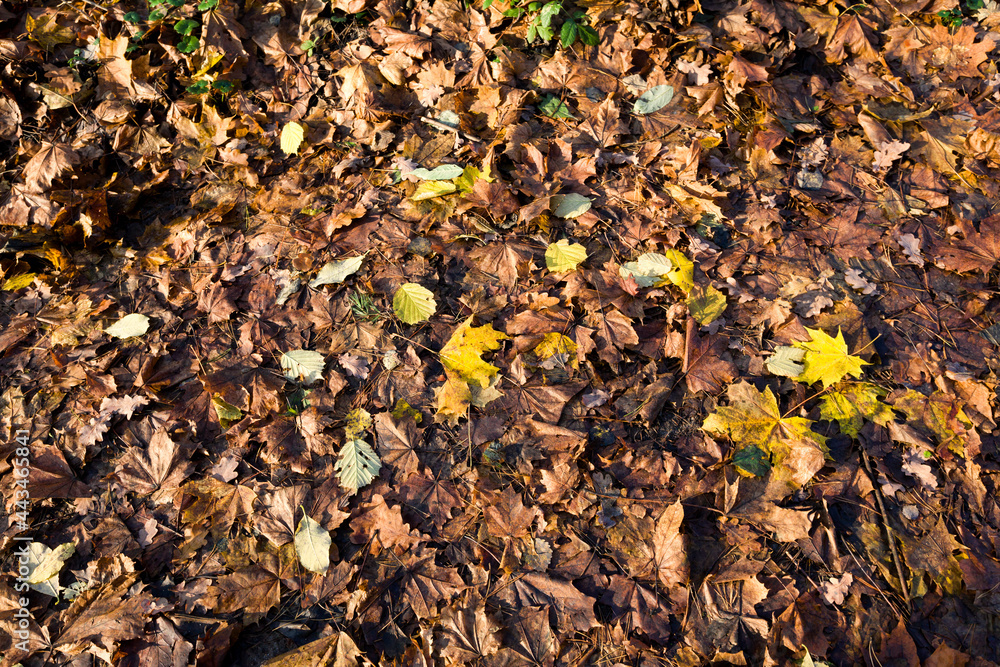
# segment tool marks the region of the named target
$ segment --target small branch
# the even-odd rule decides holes
[[[866,451],[862,448],[860,452],[863,464],[872,481],[882,521],[895,567],[900,583],[901,589],[908,611],[912,611],[911,602],[908,592],[902,565],[895,542],[892,529],[890,528],[882,492],[877,477],[873,471]]]

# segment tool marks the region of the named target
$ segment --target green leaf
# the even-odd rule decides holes
[[[569,47],[576,41],[578,28],[577,24],[572,21],[567,21],[563,23],[560,33],[560,38],[561,44],[565,47]]]
[[[700,325],[707,325],[722,315],[727,306],[726,297],[712,285],[703,286],[697,285],[690,290],[687,300],[687,304],[691,315]]]
[[[198,11],[208,11],[212,10],[216,8],[218,4],[218,0],[203,0],[197,5]]]
[[[437,305],[432,292],[418,284],[412,283],[407,283],[400,286],[394,295],[393,302],[393,308],[396,315],[406,324],[413,324],[427,320],[436,310]]]
[[[280,139],[280,146],[283,152],[287,155],[293,155],[297,154],[304,139],[305,130],[303,126],[296,122],[292,121],[285,124],[281,132]]]
[[[306,514],[303,508],[303,516],[298,525],[294,535],[294,545],[301,564],[307,570],[321,574],[325,574],[329,568],[330,562],[329,552],[332,541],[330,533],[317,522]]]
[[[650,114],[660,110],[665,106],[670,103],[674,96],[674,88],[669,85],[659,85],[648,90],[634,103],[633,112],[640,115]]]
[[[280,364],[286,378],[292,382],[300,381],[305,385],[309,385],[321,379],[325,364],[323,355],[315,351],[299,349],[281,355]]]
[[[583,245],[576,243],[570,243],[567,239],[563,239],[555,243],[550,244],[545,252],[546,266],[550,271],[557,273],[575,270],[579,264],[587,258],[587,251]]]
[[[361,488],[372,482],[377,476],[381,467],[380,459],[368,443],[360,439],[351,439],[346,441],[338,454],[338,459],[334,467],[338,480],[342,487],[354,494]]]
[[[125,13],[123,17],[123,21],[133,24],[139,24],[142,20],[140,16],[137,12],[132,11]]]
[[[177,22],[174,26],[174,30],[178,33],[184,35],[191,35],[195,29],[199,26],[198,22],[191,19],[184,19]]]
[[[228,93],[232,92],[234,88],[234,84],[230,81],[213,81],[212,84],[212,88],[217,90],[223,93]]]
[[[562,10],[562,6],[560,2],[554,1],[545,4],[542,8],[539,17],[539,21],[542,28],[551,28],[553,18]]]
[[[106,328],[104,332],[114,337],[122,339],[140,336],[146,333],[149,327],[149,318],[142,314],[134,313],[125,316],[112,325]]]
[[[431,181],[422,181],[410,199],[413,201],[421,201],[438,197],[455,192],[458,189],[455,183],[448,181],[440,181],[435,180]]]
[[[365,255],[358,256],[349,258],[342,260],[330,262],[322,267],[315,278],[308,283],[310,287],[315,288],[329,284],[338,284],[343,283],[346,278],[355,273],[361,268]]]
[[[165,12],[158,10],[154,10],[149,15],[149,22],[155,22],[160,20],[165,17]]]
[[[591,208],[591,201],[588,197],[575,193],[571,193],[564,195],[557,195],[552,197],[553,215],[564,218],[575,218],[580,216]]]
[[[596,46],[600,43],[600,38],[596,30],[588,26],[581,25],[579,29],[579,38],[586,46]]]
[[[463,167],[453,164],[443,164],[431,170],[423,168],[418,168],[413,170],[410,175],[423,180],[437,180],[442,181],[454,179],[462,176],[464,171]]]
[[[207,81],[202,80],[195,83],[185,88],[186,92],[193,95],[198,95],[207,94],[210,89],[209,85]]]
[[[200,42],[197,36],[190,35],[181,40],[181,41],[178,45],[177,50],[186,54],[194,52],[198,47]]]
[[[763,477],[772,468],[768,459],[768,454],[756,446],[751,445],[738,450],[734,455],[732,461],[733,464],[741,475],[752,477]]]
[[[555,119],[575,119],[575,117],[570,111],[569,107],[559,98],[553,95],[548,95],[539,106],[539,110],[542,114]]]
[[[799,377],[804,369],[802,362],[806,351],[790,346],[779,346],[767,361],[766,365],[769,371],[774,374],[780,376],[794,378]]]

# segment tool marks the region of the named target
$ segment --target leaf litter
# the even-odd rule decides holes
[[[1000,243],[996,3],[675,2],[641,8],[625,3],[553,3],[338,0],[334,3],[126,2],[110,8],[43,1],[5,8],[0,126],[6,177],[0,201],[0,385],[6,560],[28,544],[26,591],[11,570],[0,581],[0,608],[29,610],[28,641],[9,613],[0,617],[0,666],[99,660],[116,664],[262,664],[265,643],[273,665],[338,664],[1000,664],[992,632],[999,580],[996,419]]]

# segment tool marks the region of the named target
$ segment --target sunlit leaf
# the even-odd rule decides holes
[[[795,342],[794,346],[805,351],[803,360],[804,366],[803,373],[796,379],[809,384],[820,381],[825,388],[837,383],[847,376],[860,377],[862,373],[862,366],[869,364],[858,357],[850,355],[842,332],[838,330],[838,336],[833,338],[821,330],[806,328],[812,340],[805,342]]]
[[[366,441],[359,439],[350,439],[345,442],[338,455],[338,459],[334,467],[338,480],[342,487],[353,493],[370,483],[376,478],[381,468],[381,461],[370,445]]]
[[[549,270],[556,273],[575,270],[579,264],[587,258],[587,253],[586,249],[583,245],[576,243],[570,243],[567,239],[562,239],[555,243],[550,244],[545,252],[546,265]]]
[[[422,181],[410,198],[413,201],[420,201],[442,196],[456,192],[457,188],[455,183],[448,181],[435,180],[433,181]]]
[[[325,364],[323,355],[315,351],[299,349],[285,353],[281,356],[280,363],[285,376],[289,380],[295,382],[301,381],[305,385],[309,385],[321,379]]]
[[[212,404],[220,421],[224,427],[231,423],[238,421],[244,416],[241,410],[225,401],[219,394],[212,397]]]
[[[711,285],[693,286],[688,295],[687,304],[692,317],[701,325],[707,325],[721,316],[726,309],[727,303],[725,295]]]
[[[5,291],[14,291],[31,285],[36,277],[37,274],[33,273],[27,273],[14,276],[5,280],[3,284],[0,288]]]
[[[806,351],[790,346],[779,346],[769,358],[766,363],[768,370],[772,373],[779,376],[795,378],[801,375],[804,369],[802,361]]]
[[[433,315],[437,306],[433,293],[416,283],[407,283],[400,286],[393,297],[393,308],[396,315],[406,324],[413,324],[425,321]]]
[[[889,392],[875,385],[868,383],[852,383],[836,391],[830,392],[821,397],[820,415],[824,419],[838,422],[841,432],[856,438],[866,419],[884,426],[894,419],[893,409],[881,401]]]
[[[345,419],[345,436],[348,440],[353,439],[360,439],[368,428],[372,426],[373,420],[371,414],[363,408],[355,408],[348,413]]]
[[[285,124],[281,131],[280,140],[280,146],[283,152],[287,155],[296,155],[298,152],[304,139],[305,131],[303,126],[296,122],[292,121]]]
[[[324,265],[313,280],[308,283],[310,287],[315,288],[329,284],[338,284],[344,282],[346,278],[355,273],[361,268],[365,255],[358,256],[336,261],[330,262]]]
[[[133,313],[125,316],[112,325],[106,328],[104,332],[114,337],[122,339],[140,336],[146,333],[149,328],[149,318],[145,315],[137,313]]]
[[[332,540],[329,532],[316,521],[304,513],[294,534],[294,546],[300,562],[305,569],[321,574],[326,574],[330,564],[330,548]]]
[[[572,219],[578,217],[590,209],[592,204],[590,199],[582,195],[575,193],[570,193],[566,195],[557,195],[552,198],[553,214],[559,217]]]
[[[469,318],[458,327],[441,350],[441,360],[446,369],[454,373],[465,382],[478,384],[483,387],[487,386],[498,371],[496,367],[484,361],[481,356],[485,352],[500,348],[500,341],[509,338],[504,333],[495,331],[491,325],[476,327],[471,326],[472,318]]]
[[[726,435],[739,451],[752,446],[769,455],[779,477],[795,487],[805,484],[824,464],[825,438],[812,430],[813,422],[807,418],[782,416],[777,401],[769,386],[762,393],[749,383],[742,381],[729,386],[727,393],[730,405],[717,407],[705,420],[702,428],[711,433]],[[753,451],[739,458],[745,471],[756,474],[753,462],[757,457]]]
[[[59,583],[58,576],[66,562],[75,552],[75,543],[71,542],[63,544],[51,550],[47,545],[37,542],[32,542],[28,545],[26,562],[22,564],[27,566],[28,570],[25,580],[31,589],[58,598],[62,589]]]
[[[664,255],[656,253],[644,253],[636,261],[625,263],[619,270],[620,276],[633,278],[638,286],[642,288],[669,283],[668,275],[675,269],[673,262]]]
[[[445,164],[430,170],[423,168],[417,168],[410,172],[410,175],[421,180],[432,180],[445,181],[461,177],[464,171],[463,167],[453,164]]]
[[[660,110],[665,106],[670,103],[674,96],[674,87],[665,84],[656,86],[646,91],[635,103],[633,107],[633,112],[640,115],[650,114]]]

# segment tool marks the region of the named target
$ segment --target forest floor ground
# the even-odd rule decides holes
[[[521,665],[989,665],[1000,663],[1000,518],[996,394],[999,357],[1000,165],[1000,5],[990,0],[780,0],[469,2],[457,0],[143,0],[0,4],[0,490],[0,667],[70,666]]]

